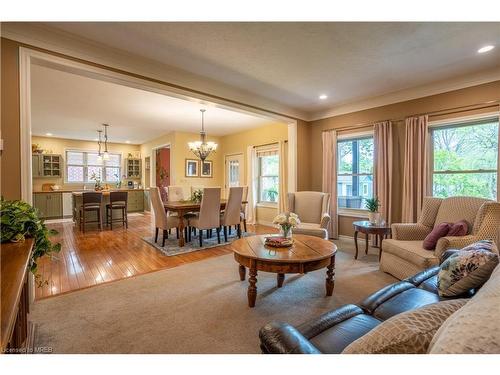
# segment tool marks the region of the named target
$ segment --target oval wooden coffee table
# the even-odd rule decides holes
[[[270,247],[265,245],[265,237],[270,235],[258,235],[238,239],[231,244],[234,254],[235,259],[239,264],[239,272],[241,281],[245,280],[246,268],[249,268],[248,306],[254,307],[257,293],[257,271],[277,273],[277,287],[282,287],[285,273],[299,273],[301,274],[327,267],[326,278],[326,295],[331,297],[334,287],[335,263],[335,257],[337,250],[336,245],[329,241],[316,237],[304,235],[293,235],[294,243],[292,247],[284,248],[278,248]]]

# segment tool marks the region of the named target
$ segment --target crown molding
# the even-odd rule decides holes
[[[349,103],[342,104],[333,108],[312,113],[308,117],[308,121],[315,121],[327,118],[355,112],[416,99],[479,85],[500,80],[500,67],[465,76],[453,79],[445,80],[431,84],[419,86],[394,92]]]
[[[1,36],[21,43],[97,64],[159,80],[174,85],[185,87],[187,91],[191,90],[204,93],[208,96],[215,96],[240,103],[292,119],[299,119],[303,120],[307,117],[307,113],[270,100],[247,91],[236,88],[206,77],[202,76],[134,54],[107,46],[79,36],[39,23],[5,23],[1,24]],[[193,97],[197,96],[193,93]]]

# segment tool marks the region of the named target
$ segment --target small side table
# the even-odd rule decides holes
[[[359,232],[367,234],[366,235],[365,255],[368,253],[369,241],[369,235],[375,235],[375,243],[379,249],[379,261],[381,257],[382,247],[382,243],[383,239],[391,235],[391,230],[390,226],[386,225],[382,225],[372,224],[368,221],[357,221],[353,222],[354,230],[355,230],[354,235],[355,249],[356,247],[355,260],[358,256],[358,234]],[[377,242],[380,237],[380,243]]]

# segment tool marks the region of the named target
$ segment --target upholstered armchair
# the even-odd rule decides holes
[[[382,256],[380,266],[381,270],[390,274],[401,280],[429,267],[439,264],[439,258],[444,251],[451,248],[461,248],[480,240],[491,239],[498,244],[500,232],[500,203],[484,199],[471,197],[459,197],[443,198],[425,197],[421,214],[417,223],[392,225],[392,239],[383,240]],[[424,250],[423,241],[433,228],[444,222],[453,223],[464,219],[469,225],[469,231],[467,235],[458,237],[443,237],[438,240],[435,250]]]
[[[301,191],[303,192],[288,193],[288,211],[296,213],[299,217],[301,224],[293,230],[294,233],[310,235],[326,239],[328,239],[328,227],[331,218],[328,212],[330,201],[330,195],[326,193],[311,191]]]

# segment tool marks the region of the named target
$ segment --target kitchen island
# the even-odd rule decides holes
[[[103,197],[101,207],[102,224],[106,224],[106,204],[110,204],[109,196],[112,191],[128,191],[127,212],[144,212],[144,189],[130,189],[124,188],[122,189],[114,189],[102,191]],[[83,202],[82,196],[85,191],[72,191],[73,213],[73,221],[78,225],[80,225],[79,218],[79,212]],[[94,212],[87,212],[88,221],[93,221],[97,220],[96,213]],[[115,209],[113,213],[113,218],[120,218],[122,213]]]

